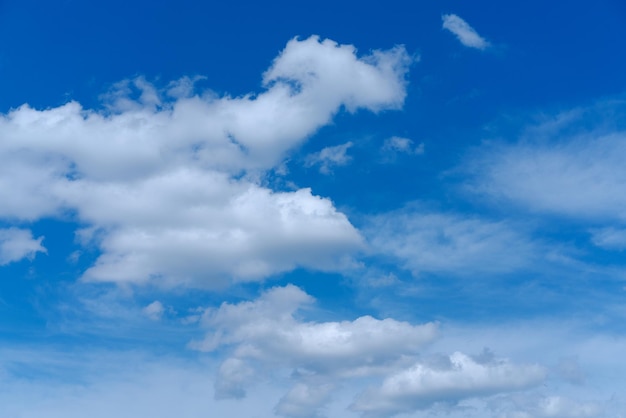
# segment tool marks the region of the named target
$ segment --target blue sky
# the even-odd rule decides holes
[[[219,416],[313,418],[431,417],[560,418],[622,417],[626,408],[625,318],[626,242],[626,6],[620,1],[522,2],[338,2],[292,3],[164,1],[54,2],[0,1],[0,227],[0,416],[26,418]]]

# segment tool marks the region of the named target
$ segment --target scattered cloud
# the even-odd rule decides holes
[[[489,47],[490,43],[476,32],[465,20],[454,14],[444,14],[442,17],[443,25],[442,27],[454,34],[461,43],[465,46],[472,48],[483,50]]]
[[[315,300],[296,286],[289,286],[272,288],[253,301],[234,304],[224,303],[217,309],[206,310],[201,323],[209,330],[204,340],[192,342],[191,347],[202,351],[213,352],[230,346],[230,357],[224,361],[216,380],[217,394],[221,397],[241,397],[245,395],[245,388],[258,379],[257,374],[269,367],[273,370],[290,369],[297,385],[278,403],[277,413],[294,417],[315,416],[328,398],[331,384],[341,379],[358,378],[383,374],[397,369],[435,338],[437,327],[434,323],[415,325],[391,319],[380,320],[369,316],[360,317],[352,321],[330,322],[313,322],[298,319],[298,312],[311,307]],[[312,379],[316,382],[313,387],[308,384]],[[311,398],[306,399],[305,393],[310,393]]]
[[[324,174],[332,174],[332,168],[338,166],[345,166],[351,161],[352,157],[347,154],[348,149],[353,146],[353,142],[347,142],[347,143],[340,145],[323,148],[321,151],[311,154],[305,158],[305,165],[309,167],[319,165],[320,172]]]
[[[4,229],[0,229],[0,266],[1,266],[27,258],[33,259],[37,253],[45,253],[48,251],[41,245],[44,237],[34,238],[30,230],[14,228],[8,228]]]

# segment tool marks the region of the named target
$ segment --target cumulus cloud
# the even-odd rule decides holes
[[[378,320],[370,316],[362,316],[352,321],[332,322],[308,322],[295,319],[296,312],[312,305],[315,300],[296,286],[290,285],[271,289],[254,301],[235,304],[224,303],[217,310],[207,310],[202,321],[211,330],[203,341],[193,343],[193,348],[211,352],[221,346],[235,345],[235,355],[243,358],[248,357],[279,362],[317,372],[351,375],[365,373],[394,359],[402,353],[413,353],[436,336],[436,324],[415,325],[391,319]]]
[[[443,25],[442,27],[454,34],[463,45],[468,47],[483,50],[490,46],[489,42],[479,35],[465,20],[454,14],[444,14],[442,17]]]
[[[0,229],[0,266],[15,262],[25,258],[34,258],[38,252],[46,253],[46,249],[42,245],[43,237],[34,238],[30,230],[14,228],[7,228],[5,229]]]
[[[528,265],[534,258],[536,250],[532,242],[513,227],[505,222],[496,222],[458,214],[439,213],[416,207],[408,207],[401,210],[374,216],[369,219],[364,232],[372,249],[375,253],[388,255],[400,261],[403,266],[417,275],[421,273],[442,273],[460,276],[479,273],[489,274],[510,272]]]
[[[318,152],[307,156],[305,163],[308,167],[319,165],[320,172],[324,174],[331,174],[333,166],[342,166],[346,165],[351,161],[352,157],[347,154],[348,149],[353,146],[353,142],[349,142],[337,146],[327,147]]]
[[[426,409],[438,403],[447,403],[454,404],[464,399],[524,389],[537,385],[546,378],[546,370],[538,365],[516,365],[505,359],[471,357],[458,351],[433,364],[417,363],[409,368],[387,377],[379,388],[370,389],[361,395],[351,407],[353,410],[361,412],[366,416],[378,417],[388,416],[420,409]]]
[[[32,221],[49,216],[69,216],[86,226],[78,235],[101,248],[101,255],[84,276],[86,280],[139,283],[154,282],[169,286],[181,285],[208,286],[230,280],[258,280],[300,266],[330,270],[342,268],[349,263],[349,255],[361,246],[361,238],[345,216],[337,211],[330,200],[313,195],[307,188],[291,192],[274,192],[254,180],[280,163],[288,152],[329,122],[340,109],[376,111],[401,108],[405,95],[405,77],[410,59],[402,46],[358,57],[354,47],[312,37],[291,40],[263,76],[263,92],[239,97],[218,97],[211,92],[195,93],[193,79],[184,78],[162,89],[141,78],[120,82],[105,96],[101,109],[86,109],[76,102],[40,111],[24,105],[0,116],[0,201],[0,219]]]
[[[370,316],[363,316],[351,321],[312,322],[298,319],[298,312],[311,307],[315,300],[296,286],[290,285],[271,289],[260,296],[257,300],[235,304],[224,303],[217,309],[207,310],[201,322],[210,329],[205,339],[191,343],[192,348],[209,352],[230,347],[231,354],[220,370],[215,384],[221,397],[243,397],[245,385],[251,383],[253,371],[264,367],[293,369],[295,378],[302,376],[295,387],[278,404],[277,411],[283,415],[296,416],[314,416],[328,397],[330,389],[327,385],[338,379],[354,378],[381,374],[397,368],[436,336],[436,324],[413,325],[391,319],[376,319]],[[309,379],[317,379],[314,387],[307,385]],[[305,402],[303,393],[310,393],[312,398]]]

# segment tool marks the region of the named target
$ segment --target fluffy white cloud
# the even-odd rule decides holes
[[[479,35],[465,20],[454,14],[446,14],[442,16],[443,25],[442,27],[454,34],[463,45],[469,47],[483,50],[490,46],[489,42]]]
[[[25,258],[33,258],[37,253],[41,252],[46,253],[46,249],[42,245],[43,237],[34,238],[30,230],[14,228],[7,228],[5,229],[0,229],[0,266],[15,262]]]
[[[105,253],[83,274],[87,280],[141,283],[150,280],[167,285],[186,284],[196,286],[216,284],[231,280],[239,281],[256,280],[300,266],[323,270],[340,269],[350,262],[346,255],[361,246],[361,237],[343,214],[337,212],[330,201],[313,195],[309,189],[276,193],[245,180],[233,181],[223,175],[198,171],[181,170],[168,176],[113,188],[94,190],[89,201],[78,187],[74,191],[78,199],[82,199],[83,216],[106,230],[102,236],[96,232],[93,236]]]
[[[160,89],[141,78],[118,83],[106,97],[102,110],[86,109],[76,102],[40,111],[25,105],[0,116],[0,202],[0,218],[34,220],[47,216],[70,215],[87,227],[78,235],[97,244],[103,253],[83,277],[89,280],[142,283],[157,280],[159,284],[210,286],[226,280],[256,280],[300,266],[333,270],[345,266],[351,252],[360,247],[360,235],[330,201],[313,195],[308,189],[277,193],[260,185],[262,173],[280,163],[288,151],[307,139],[344,107],[351,112],[361,109],[377,110],[400,108],[405,96],[405,77],[410,59],[402,46],[357,58],[355,47],[313,37],[304,40],[292,39],[263,76],[264,92],[238,97],[217,97],[209,92],[193,95],[193,80],[185,78]]]
[[[375,216],[370,219],[364,231],[374,252],[391,256],[401,261],[402,265],[417,275],[423,272],[450,274],[461,276],[470,274],[501,273],[512,271],[528,265],[534,259],[536,250],[533,243],[505,222],[495,222],[461,215],[440,213],[424,210],[418,207],[408,207],[402,210]]]
[[[204,351],[212,351],[231,346],[231,357],[225,361],[220,370],[216,382],[217,394],[221,397],[242,397],[245,386],[253,381],[254,371],[268,367],[275,369],[293,369],[297,384],[278,404],[277,410],[280,414],[292,416],[314,416],[327,399],[330,391],[328,384],[339,379],[369,376],[387,372],[405,364],[421,348],[436,336],[436,324],[413,325],[391,319],[379,320],[366,315],[352,321],[330,322],[310,322],[297,319],[297,313],[313,303],[313,298],[295,286],[290,285],[271,289],[260,296],[257,300],[235,304],[223,303],[220,308],[206,311],[202,323],[210,329],[204,340],[193,342],[190,347]],[[313,398],[304,403],[303,393],[314,394]],[[316,381],[314,387],[306,383],[312,379]]]
[[[504,359],[471,357],[458,351],[440,361],[431,364],[417,363],[412,367],[387,377],[379,388],[371,389],[363,393],[352,406],[353,410],[362,412],[367,416],[388,416],[420,409],[426,409],[437,403],[449,403],[454,404],[466,398],[489,395],[523,389],[539,384],[546,376],[546,370],[538,365],[516,365]]]
[[[369,316],[360,317],[352,321],[332,322],[309,322],[297,320],[295,313],[312,304],[315,300],[296,286],[289,285],[270,289],[254,301],[235,304],[224,303],[219,309],[207,311],[203,318],[203,324],[211,329],[205,339],[192,345],[196,349],[211,351],[226,345],[235,345],[234,355],[243,358],[252,358],[283,363],[291,367],[297,367],[316,372],[350,375],[366,374],[377,367],[382,366],[403,354],[416,353],[418,349],[435,337],[436,324],[415,325],[390,319],[379,320]]]
[[[335,146],[327,147],[318,152],[307,156],[306,161],[306,165],[309,166],[320,165],[319,171],[324,174],[331,174],[333,166],[343,166],[348,164],[352,158],[347,153],[348,149],[353,146],[353,142],[347,142],[347,143]]]

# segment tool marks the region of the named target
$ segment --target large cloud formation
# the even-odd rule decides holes
[[[206,309],[200,322],[208,330],[205,338],[192,343],[191,347],[202,351],[224,353],[226,357],[218,371],[215,384],[216,398],[243,398],[250,387],[267,379],[293,381],[293,386],[279,401],[274,411],[278,414],[289,417],[319,417],[343,383],[349,382],[352,388],[362,387],[364,383],[382,379],[380,387],[364,390],[351,405],[350,409],[365,416],[380,417],[429,408],[440,403],[454,405],[466,399],[502,394],[535,386],[546,379],[546,369],[535,364],[516,364],[506,359],[498,358],[488,350],[474,357],[457,351],[450,355],[427,353],[427,347],[438,337],[437,323],[413,324],[388,318],[381,320],[366,315],[352,320],[319,322],[304,319],[306,312],[314,308],[314,299],[296,286],[288,285],[267,290],[257,300],[223,304],[218,308]]]
[[[350,254],[363,245],[361,236],[342,213],[337,211],[330,200],[316,196],[308,189],[277,193],[261,185],[262,174],[279,164],[288,152],[329,122],[338,111],[399,109],[405,98],[405,75],[411,60],[402,46],[358,58],[354,47],[312,37],[305,40],[292,39],[263,76],[264,92],[238,97],[217,97],[209,92],[193,94],[193,80],[182,79],[161,90],[141,77],[117,84],[100,109],[84,109],[77,101],[41,111],[24,105],[0,117],[0,201],[7,202],[0,207],[0,218],[12,222],[34,221],[44,217],[69,217],[83,225],[78,235],[84,242],[96,243],[102,254],[84,274],[84,279],[122,283],[155,283],[166,286],[184,285],[211,286],[230,280],[257,280],[301,266],[325,270],[337,270],[350,263]]]

